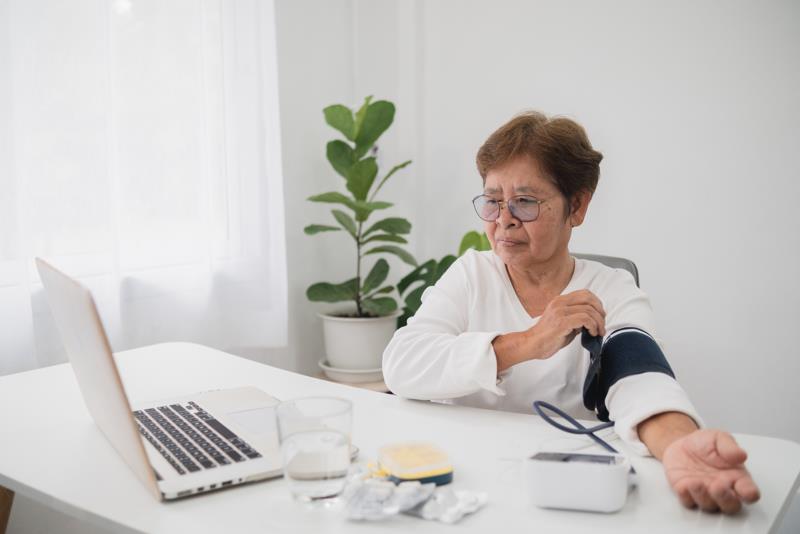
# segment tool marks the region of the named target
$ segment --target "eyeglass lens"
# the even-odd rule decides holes
[[[538,217],[539,211],[539,203],[534,197],[518,196],[510,199],[505,203],[512,216],[524,222],[529,222],[534,220]],[[500,202],[488,196],[483,195],[475,198],[474,205],[477,213],[481,219],[488,221],[494,221],[499,217],[500,211]]]

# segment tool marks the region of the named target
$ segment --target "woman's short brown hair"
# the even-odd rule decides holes
[[[572,201],[579,192],[586,191],[593,193],[599,179],[599,165],[603,157],[601,153],[594,150],[582,126],[570,119],[562,117],[549,118],[540,112],[528,111],[516,116],[489,136],[477,153],[476,161],[478,169],[484,181],[488,172],[520,156],[529,156],[541,166],[542,170],[559,190],[568,202]]]

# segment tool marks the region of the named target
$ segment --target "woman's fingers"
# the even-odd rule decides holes
[[[760,493],[757,486],[752,479],[747,471],[742,464],[746,461],[747,455],[746,451],[740,447],[732,436],[726,432],[719,432],[716,441],[716,449],[718,454],[724,461],[728,462],[731,467],[737,470],[733,472],[738,474],[737,478],[733,481],[732,488],[737,496],[741,498],[744,502],[751,503],[757,501],[760,497]]]
[[[586,328],[590,334],[596,336],[603,335],[604,329],[604,325],[601,319],[598,319],[589,312],[574,311],[566,313],[561,322],[562,335],[566,336],[567,334],[578,333],[581,328]]]
[[[584,289],[569,293],[561,297],[563,300],[565,305],[569,306],[582,304],[589,305],[596,309],[604,318],[605,316],[605,311],[602,303],[598,297],[589,290]]]
[[[697,481],[689,486],[689,491],[694,501],[703,511],[710,512],[715,512],[719,510],[719,507],[709,494],[705,486],[701,481]]]
[[[575,314],[582,313],[586,314],[590,317],[593,324],[597,327],[593,328],[588,325],[583,325],[594,335],[605,336],[606,333],[605,328],[605,316],[597,311],[594,307],[584,304],[570,305],[565,310],[567,314]]]
[[[689,486],[687,484],[683,484],[678,488],[676,488],[676,493],[681,504],[685,507],[691,509],[695,508],[697,505],[692,496],[689,490]]]
[[[539,349],[536,358],[548,358],[573,340],[582,328],[586,328],[594,336],[605,336],[605,312],[599,299],[588,290],[580,290],[556,298],[549,303],[539,320],[531,329],[538,340]]]
[[[733,437],[729,433],[720,431],[717,435],[716,440],[716,448],[719,455],[726,461],[733,465],[738,465],[744,463],[747,458],[746,452],[738,445]]]
[[[741,508],[741,502],[738,496],[729,485],[722,481],[715,481],[711,483],[708,491],[709,495],[718,506],[723,513],[730,514],[738,512]]]
[[[579,312],[573,315],[579,328],[582,327],[586,328],[592,336],[603,336],[603,327],[602,322],[599,322],[591,313]]]
[[[706,512],[714,512],[721,511],[726,514],[735,514],[741,510],[743,502],[751,503],[758,499],[758,489],[752,481],[749,476],[734,479],[730,476],[721,476],[711,481],[707,479],[699,478],[684,480],[674,486],[675,492],[682,505],[688,508],[698,507]]]
[[[751,503],[758,501],[760,497],[760,492],[757,486],[749,475],[748,473],[735,481],[733,489],[741,498],[744,502]]]

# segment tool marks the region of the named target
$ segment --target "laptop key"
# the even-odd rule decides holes
[[[194,461],[185,454],[181,448],[176,445],[173,439],[166,434],[155,424],[151,418],[141,411],[136,411],[134,414],[137,420],[157,439],[172,456],[176,459],[190,472],[195,472],[201,469]]]
[[[223,439],[215,432],[182,406],[176,404],[170,406],[174,409],[203,435],[221,450],[229,457],[236,462],[244,461],[247,459],[234,450],[227,441]]]
[[[239,437],[219,421],[210,414],[201,408],[195,403],[190,403],[195,409],[195,415],[202,420],[230,442],[242,453],[249,458],[254,459],[262,456],[246,442]]]
[[[185,474],[186,470],[167,452],[145,428],[140,422],[138,425],[139,431],[151,444],[168,463],[181,475]]]
[[[229,464],[231,462],[216,449],[194,429],[188,425],[186,421],[180,417],[171,409],[178,405],[172,405],[172,407],[165,406],[157,408],[163,414],[173,423],[188,436],[208,455],[214,459],[218,464],[223,465]]]
[[[194,460],[205,468],[213,468],[217,465],[210,461],[208,457],[198,449],[154,408],[151,408],[144,411],[179,444]]]

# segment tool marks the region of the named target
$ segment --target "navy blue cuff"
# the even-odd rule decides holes
[[[595,412],[600,420],[609,422],[609,413],[604,403],[609,390],[616,382],[628,376],[650,372],[660,372],[675,378],[674,374],[658,344],[643,330],[636,328],[625,328],[613,332],[604,345],[600,336],[591,336],[584,328],[581,340],[583,346],[589,351],[590,363],[583,389],[583,401],[586,408]]]

